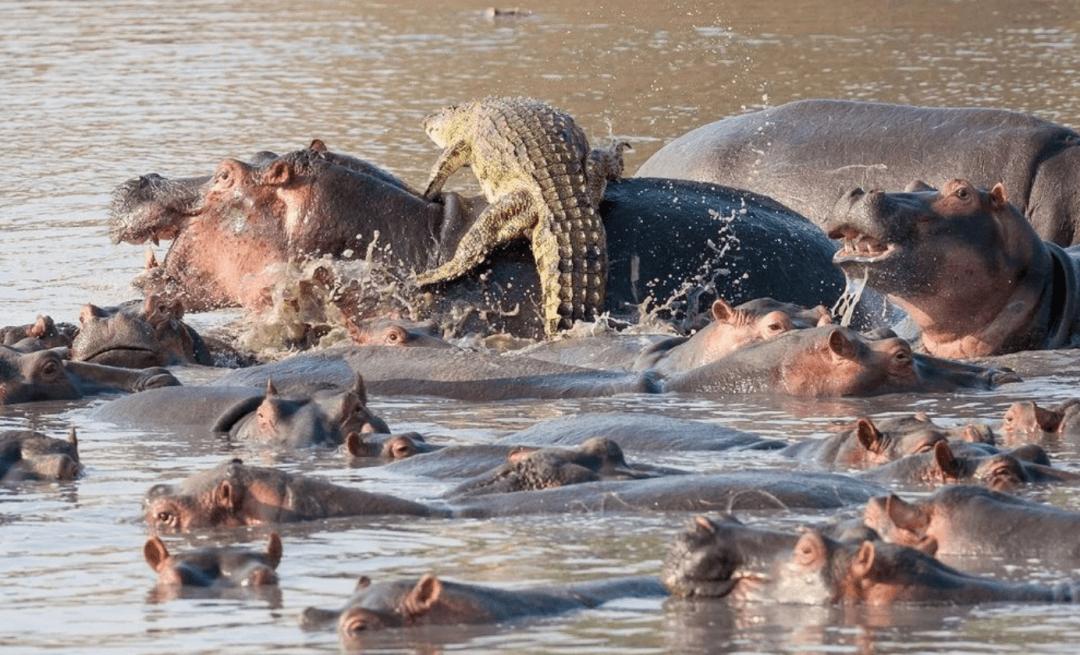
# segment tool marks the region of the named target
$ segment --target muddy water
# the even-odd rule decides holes
[[[400,1],[384,3],[254,1],[236,5],[195,1],[180,3],[0,2],[5,182],[0,189],[0,325],[29,321],[40,311],[71,321],[83,302],[110,303],[133,296],[126,283],[141,267],[141,250],[108,243],[104,212],[112,186],[129,176],[154,171],[169,175],[206,173],[222,158],[265,149],[293,149],[319,136],[336,149],[370,158],[418,184],[437,153],[417,126],[423,114],[444,103],[486,94],[529,94],[552,100],[577,116],[594,140],[614,135],[634,142],[630,170],[678,133],[725,115],[797,98],[828,96],[922,103],[1011,107],[1080,126],[1076,83],[1080,18],[1074,2],[835,3],[826,1],[634,3],[544,2],[528,19],[488,22],[481,3]],[[384,579],[435,571],[450,578],[510,585],[595,579],[614,574],[655,573],[668,543],[687,515],[556,517],[491,521],[338,521],[285,528],[280,595],[160,601],[141,555],[140,495],[154,482],[174,480],[235,455],[367,489],[425,498],[442,492],[442,485],[344,466],[336,454],[312,453],[276,458],[203,435],[177,436],[154,430],[124,431],[87,421],[85,403],[3,409],[0,428],[31,426],[55,434],[78,424],[87,475],[76,483],[0,489],[0,646],[6,653],[63,650],[122,652],[245,652],[338,650],[335,634],[299,632],[295,616],[304,605],[334,605],[350,591],[358,574]],[[885,653],[944,649],[956,652],[1074,652],[1080,621],[1072,607],[1001,606],[854,611],[779,605],[730,612],[721,605],[629,600],[555,620],[483,630],[443,630],[385,636],[367,646],[410,652],[446,650],[567,652],[810,651]],[[466,405],[425,399],[378,399],[376,405],[396,429],[417,429],[447,443],[479,442],[539,419],[592,410],[671,414],[712,420],[789,439],[822,436],[834,420],[919,408],[950,422],[996,418],[1014,397],[1064,399],[1073,395],[1077,375],[1057,372],[1076,359],[1059,354],[1022,384],[996,393],[829,403],[624,397],[598,401]],[[999,577],[1051,579],[1076,572],[1028,561],[968,563]],[[667,456],[661,462],[704,471],[745,468],[771,456]],[[264,530],[201,534],[168,541],[177,548],[208,542],[262,542]],[[747,519],[791,526],[823,519],[779,512]],[[1041,494],[1056,503],[1080,509],[1080,497],[1070,489]],[[1075,445],[1056,452],[1064,466],[1080,467]],[[195,319],[204,325],[224,320],[214,315]]]

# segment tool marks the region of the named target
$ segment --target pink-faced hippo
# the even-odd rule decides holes
[[[291,259],[322,255],[364,257],[371,246],[373,257],[404,275],[432,268],[453,255],[458,241],[483,209],[483,200],[461,198],[449,193],[431,202],[372,165],[317,148],[310,148],[251,165],[234,159],[222,161],[213,177],[177,182],[134,180],[116,190],[112,221],[114,239],[136,243],[149,237],[174,239],[167,258],[146,280],[143,288],[181,297],[192,311],[235,305],[257,308],[266,305],[265,291],[274,278],[265,267]],[[680,305],[692,315],[700,308],[687,307],[691,280],[701,278],[719,294],[736,302],[767,296],[807,306],[833,302],[843,288],[843,277],[830,263],[833,247],[809,222],[771,200],[745,192],[692,182],[632,179],[609,183],[600,211],[605,221],[609,259],[606,308],[613,316],[634,317],[640,304],[650,297],[660,306]],[[526,336],[540,336],[535,268],[524,243],[497,252],[490,263],[464,279],[436,287],[431,315],[449,315],[451,305],[467,302],[480,308],[465,331],[499,330]],[[364,299],[343,300],[352,312],[364,306]],[[727,255],[718,244],[734,245]],[[497,294],[499,302],[492,306],[490,294]],[[700,294],[692,293],[694,306]]]
[[[1080,436],[1080,401],[1073,399],[1052,408],[1043,407],[1032,401],[1021,401],[1013,403],[1004,414],[1000,431],[1004,443],[1008,445],[1018,445],[1028,443],[1041,444],[1055,442]]]
[[[1077,342],[1077,321],[1080,310],[1080,251],[1044,242],[1007,198],[1004,186],[998,182],[990,191],[980,190],[966,180],[953,179],[939,191],[918,183],[902,194],[852,189],[839,200],[824,226],[829,235],[844,244],[833,260],[852,277],[867,277],[867,285],[884,293],[909,315],[921,331],[922,345],[929,354],[953,358],[969,358],[1026,350],[1071,347]]]
[[[1075,182],[1080,170],[1080,133],[1030,115],[997,109],[920,107],[855,101],[814,99],[798,101],[714,122],[679,137],[657,152],[635,173],[639,176],[696,180],[750,190],[774,198],[823,226],[836,200],[851,187],[897,189],[916,179],[931,180],[959,176],[988,187],[1001,180],[1014,194],[1014,201],[1042,239],[1066,246],[1080,242],[1080,193]]]

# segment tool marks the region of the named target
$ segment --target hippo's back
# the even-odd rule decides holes
[[[898,190],[917,178],[936,186],[955,177],[965,178],[982,187],[1004,180],[1011,200],[1026,212],[1039,164],[1080,141],[1077,132],[1029,115],[999,109],[922,107],[835,100],[805,100],[717,121],[680,136],[652,156],[636,173],[640,176],[696,180],[748,189],[773,197],[821,224],[842,192],[854,186]]]

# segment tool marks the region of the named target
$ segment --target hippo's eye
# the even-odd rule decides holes
[[[966,200],[969,195],[968,189],[965,187],[961,187],[956,190],[954,194],[958,199],[962,200]]]
[[[894,361],[901,364],[905,364],[911,361],[911,355],[905,351],[899,351],[894,354]]]
[[[913,454],[920,454],[930,452],[933,450],[933,444],[927,443],[923,443],[918,446],[913,452]]]
[[[161,511],[157,513],[156,518],[158,522],[166,524],[172,524],[174,516],[173,513],[166,511]]]
[[[41,369],[41,374],[48,377],[55,377],[59,372],[61,365],[60,363],[54,360],[49,360],[42,365]]]
[[[783,326],[779,323],[772,323],[767,326],[767,329],[771,332],[779,332],[783,330]]]
[[[391,343],[397,343],[400,339],[400,337],[396,331],[390,331],[386,336],[386,340]]]

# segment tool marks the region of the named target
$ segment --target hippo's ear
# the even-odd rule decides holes
[[[872,573],[876,557],[876,550],[873,541],[863,541],[852,561],[850,566],[850,570],[853,576],[857,579],[864,579],[869,577]]]
[[[1057,432],[1061,426],[1063,414],[1042,408],[1032,402],[1035,420],[1040,429],[1046,432]]]
[[[338,420],[341,425],[344,425],[357,415],[363,406],[361,402],[358,398],[355,392],[346,392],[342,398],[338,416]]]
[[[77,452],[78,444],[78,439],[76,429],[75,427],[70,427],[68,435],[68,442]]]
[[[808,529],[803,532],[795,546],[793,553],[794,561],[800,566],[811,569],[820,569],[828,560],[828,548],[823,536],[818,530]]]
[[[403,613],[411,619],[422,615],[429,611],[438,601],[441,595],[443,587],[438,578],[431,574],[426,574],[421,578],[413,589],[408,593],[403,602]]]
[[[820,327],[832,324],[833,322],[833,317],[827,308],[823,305],[819,305],[810,310],[819,316],[816,325]]]
[[[28,332],[28,336],[34,338],[40,338],[46,336],[50,331],[50,329],[53,325],[52,319],[48,316],[44,315],[39,315]]]
[[[350,456],[355,457],[365,457],[366,455],[362,436],[355,432],[349,432],[345,439],[345,447]]]
[[[717,298],[711,306],[711,313],[715,321],[720,322],[728,322],[734,314],[735,311],[731,305],[721,298]]]
[[[717,531],[717,527],[715,523],[707,517],[703,515],[694,516],[692,529],[696,531],[715,535]]]
[[[368,402],[368,396],[366,390],[366,386],[362,375],[357,374],[354,386],[352,390],[360,404],[366,406]]]
[[[507,458],[508,463],[515,464],[527,459],[532,453],[536,452],[541,449],[536,447],[524,446],[519,446],[514,448],[508,453]]]
[[[214,501],[216,505],[231,511],[236,509],[239,504],[239,500],[237,496],[237,489],[233,483],[228,480],[222,480],[215,489],[214,494]]]
[[[1004,208],[1008,203],[1008,197],[1003,182],[999,182],[990,190],[989,195],[992,208],[997,209]]]
[[[293,173],[291,165],[286,161],[279,158],[268,164],[262,175],[262,183],[267,185],[276,186],[282,186],[288,183],[292,179]]]
[[[276,395],[267,395],[259,405],[256,411],[256,424],[262,434],[267,435],[271,435],[277,432],[278,425],[281,420],[281,412],[276,400]]]
[[[144,270],[150,270],[158,267],[159,265],[154,252],[153,249],[148,247],[145,252],[144,257]]]
[[[265,397],[275,397],[279,395],[278,391],[272,381],[273,380],[268,377],[265,392]]]
[[[839,328],[831,331],[828,336],[828,348],[836,357],[844,359],[854,359],[857,353],[855,345],[847,335]]]
[[[273,531],[269,537],[267,547],[266,556],[271,568],[276,570],[281,560],[283,553],[283,546],[279,534]]]
[[[157,536],[153,536],[148,539],[144,545],[144,558],[151,568],[155,571],[159,571],[162,565],[169,556],[168,550],[162,540]]]
[[[905,187],[904,191],[909,193],[918,192],[933,191],[936,189],[922,180],[914,180]]]
[[[960,473],[960,463],[945,440],[935,443],[933,453],[936,466],[944,481],[958,478]]]
[[[906,502],[894,494],[890,494],[885,500],[885,511],[891,521],[898,527],[909,532],[920,533],[929,525],[929,517],[917,506]]]
[[[327,151],[327,147],[321,139],[315,138],[311,142],[308,149],[312,151],[322,153]]]
[[[880,454],[885,445],[883,436],[874,423],[868,418],[862,417],[857,420],[855,428],[856,437],[858,441],[867,451]]]

